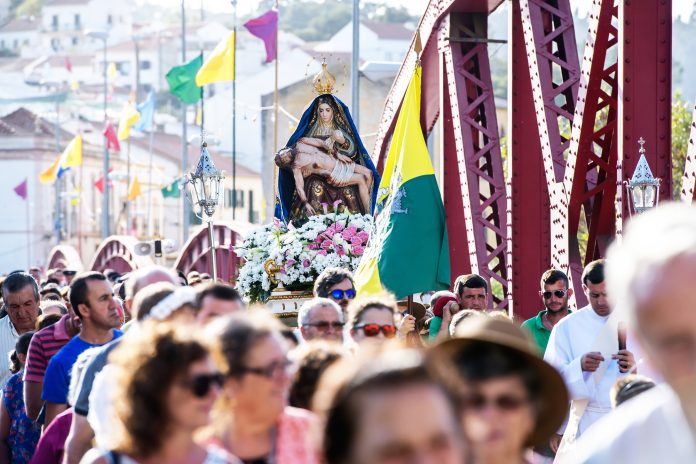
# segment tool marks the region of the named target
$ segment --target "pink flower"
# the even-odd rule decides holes
[[[326,214],[328,214],[328,203],[321,203],[323,209],[323,213]]]
[[[362,246],[353,246],[352,249],[352,253],[357,256],[360,256],[364,254],[365,248]]]
[[[318,255],[327,256],[328,254],[329,253],[325,250],[320,250],[318,253]]]
[[[342,200],[340,199],[337,200],[333,202],[333,207],[334,211],[336,211],[338,206],[342,203]]]
[[[357,232],[357,228],[355,226],[351,226],[343,230],[341,234],[342,236],[345,240],[349,240],[354,236],[355,236]]]
[[[336,233],[337,232],[333,229],[328,228],[323,234],[319,234],[331,239]]]
[[[369,238],[369,233],[365,231],[361,231],[357,233],[356,236],[360,237],[363,241],[363,243],[367,242]]]
[[[331,226],[334,227],[337,232],[340,232],[344,230],[345,228],[345,226],[341,223],[335,223]]]
[[[286,263],[286,267],[290,268],[296,264],[296,261],[293,259],[289,259]]]
[[[351,237],[350,242],[352,245],[356,246],[362,245],[364,244],[364,240],[358,235],[354,235],[356,236]]]
[[[311,243],[308,245],[308,249],[311,250],[316,250],[320,247],[319,246],[317,243]]]
[[[321,245],[322,250],[326,250],[330,249],[333,245],[333,242],[330,240],[324,240]]]
[[[344,246],[338,245],[336,248],[336,252],[338,255],[339,256],[344,256],[346,253],[343,247]]]
[[[311,266],[311,262],[307,259],[306,258],[303,262],[303,267],[307,268]]]

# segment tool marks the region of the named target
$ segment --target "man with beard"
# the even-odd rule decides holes
[[[544,272],[541,278],[541,290],[539,293],[542,299],[545,309],[541,311],[534,317],[527,320],[521,326],[529,332],[542,355],[545,351],[553,328],[557,323],[571,312],[568,308],[569,297],[573,295],[573,290],[569,288],[569,280],[566,274],[559,270],[553,268]]]
[[[103,345],[123,334],[115,328],[120,326],[121,321],[110,283],[104,275],[98,272],[88,272],[75,277],[70,286],[70,302],[74,311],[81,321],[80,332],[51,358],[47,368],[43,387],[42,398],[46,403],[46,416],[44,424],[47,427],[53,419],[67,408],[67,399],[72,367],[80,354],[90,348]]]

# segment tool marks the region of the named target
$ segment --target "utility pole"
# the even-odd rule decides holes
[[[181,118],[182,116],[182,135],[181,139],[182,145],[182,175],[186,176],[188,168],[188,148],[187,125],[186,117],[187,113],[186,105],[182,103]],[[183,214],[182,221],[183,233],[182,245],[188,241],[190,221],[190,207],[185,194],[180,196],[183,204],[182,210]],[[181,0],[181,49],[182,63],[186,64],[186,23],[185,0]]]

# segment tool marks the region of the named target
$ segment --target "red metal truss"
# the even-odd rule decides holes
[[[497,284],[502,290],[502,297],[493,295],[493,303],[500,307],[506,307],[508,302],[507,253],[507,200],[494,98],[486,40],[487,34],[487,14],[451,14],[442,24],[442,32],[449,39],[441,41],[441,51],[444,57],[445,73],[443,84],[446,95],[444,107],[445,121],[451,119],[451,124],[442,128],[444,132],[452,131],[453,145],[445,135],[444,158],[457,161],[457,172],[466,227],[467,245],[471,272],[478,273],[488,279],[492,288]]]
[[[566,169],[566,157],[570,142],[570,129],[576,104],[580,75],[572,12],[569,0],[520,0],[520,17],[524,34],[526,52],[535,110],[538,135],[540,139],[545,178],[549,196],[551,237],[551,266],[568,271],[568,197],[564,187],[563,180]]]
[[[120,273],[130,272],[154,264],[150,256],[138,256],[135,252],[135,247],[139,240],[132,236],[110,236],[102,242],[96,252],[91,264],[90,270],[102,272],[108,269],[112,269]]]
[[[538,295],[540,275],[551,266],[551,229],[549,192],[542,152],[541,139],[537,127],[538,122],[530,75],[521,10],[519,0],[510,2],[511,13],[511,32],[509,38],[509,79],[509,122],[510,194],[510,210],[512,253],[512,293],[515,315],[525,319],[539,312],[542,303]]]
[[[216,223],[213,227],[215,246],[211,247],[207,226],[203,226],[191,236],[180,252],[174,264],[173,268],[186,274],[192,271],[211,273],[212,265],[212,249],[216,253],[217,275],[223,281],[232,284],[236,282],[240,261],[233,249],[236,244],[249,229],[249,227],[236,222]]]
[[[618,159],[617,144],[618,92],[618,29],[618,5],[616,0],[594,0],[589,19],[590,29],[584,52],[582,78],[572,131],[572,139],[565,179],[565,191],[569,194],[568,211],[568,235],[571,278],[575,284],[575,294],[580,305],[586,305],[586,299],[580,287],[580,277],[586,264],[605,255],[606,248],[613,239],[616,231],[615,216],[615,200],[617,192],[617,169]],[[584,258],[580,248],[581,220],[583,216],[587,227],[587,244]]]
[[[671,80],[672,0],[622,0],[619,4],[619,82],[621,88],[621,97],[619,103],[619,125],[618,151],[622,161],[624,181],[632,176],[638,162],[638,141],[642,136],[645,140],[646,158],[655,177],[661,179],[660,202],[669,200],[672,196],[671,141]],[[624,200],[622,212],[624,219],[628,218],[628,203]]]

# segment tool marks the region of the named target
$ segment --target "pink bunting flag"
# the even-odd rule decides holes
[[[267,55],[266,59],[266,63],[269,63],[276,59],[277,52],[276,47],[278,28],[278,10],[272,9],[260,16],[247,21],[244,25],[251,34],[261,39],[264,43]]]
[[[18,185],[13,189],[16,194],[23,199],[26,200],[28,195],[28,180],[26,179]]]

